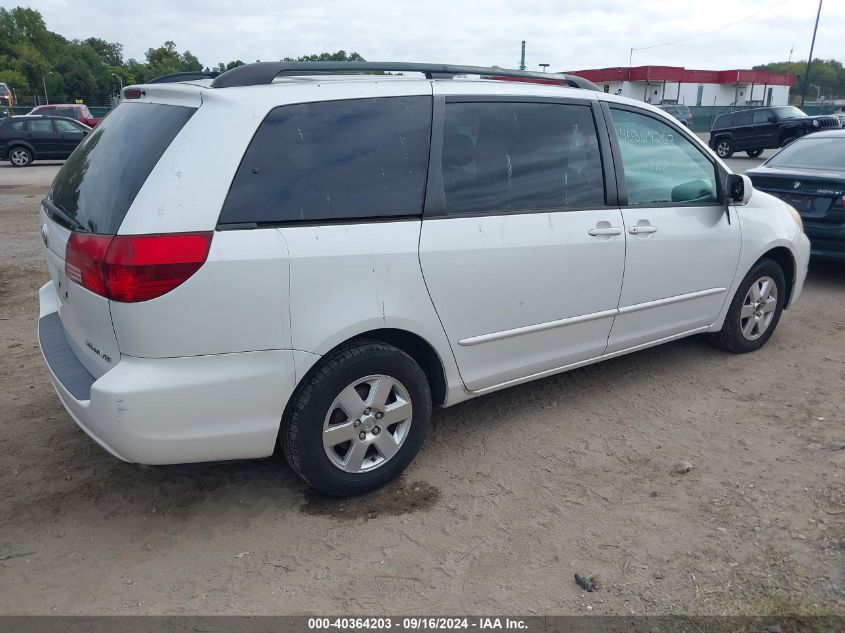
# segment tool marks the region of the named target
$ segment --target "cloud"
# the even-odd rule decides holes
[[[742,23],[677,45],[644,48],[709,31],[772,6],[777,0],[711,0],[706,3],[673,3],[662,0],[594,0],[570,1],[538,0],[471,2],[452,0],[350,2],[345,0],[253,0],[247,3],[224,0],[147,0],[143,2],[119,0],[43,0],[31,2],[0,0],[0,6],[8,8],[21,4],[41,11],[50,29],[70,38],[98,37],[123,44],[125,56],[142,60],[145,50],[172,39],[181,51],[191,50],[206,66],[239,58],[245,61],[264,60],[341,49],[358,52],[369,60],[424,61],[517,67],[521,40],[527,40],[527,67],[536,70],[539,63],[550,63],[552,71],[627,65],[631,47],[635,48],[633,65],[658,64],[714,69],[747,67],[761,63],[786,60],[794,46],[793,59],[807,59],[816,7],[814,0],[790,0]],[[845,2],[829,2],[823,9],[815,51],[817,57],[845,59]]]

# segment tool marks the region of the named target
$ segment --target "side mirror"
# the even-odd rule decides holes
[[[727,179],[727,195],[728,201],[732,204],[742,206],[747,205],[751,198],[753,193],[753,186],[749,177],[744,175],[730,174]]]

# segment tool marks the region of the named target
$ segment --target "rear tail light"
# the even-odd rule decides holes
[[[140,99],[145,92],[139,89],[130,88],[126,88],[123,93],[125,99]]]
[[[68,278],[92,292],[112,300],[123,302],[140,302],[160,297],[183,283],[199,270],[206,261],[214,232],[121,236],[100,235],[75,232],[71,234],[66,246],[65,267]]]

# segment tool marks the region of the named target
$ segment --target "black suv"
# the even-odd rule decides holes
[[[766,149],[782,147],[797,138],[821,129],[841,127],[837,116],[809,116],[795,106],[775,106],[749,109],[722,114],[716,118],[711,128],[709,146],[723,159],[729,158],[737,151],[745,151],[751,157],[757,157]]]

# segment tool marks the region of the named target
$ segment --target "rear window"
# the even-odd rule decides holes
[[[766,167],[789,167],[822,170],[842,170],[845,165],[845,138],[815,138],[811,135],[793,142],[766,162]]]
[[[196,109],[182,106],[140,103],[124,103],[111,112],[96,129],[91,132],[73,153],[58,173],[48,195],[48,200],[79,223],[75,229],[94,233],[115,234],[139,190],[160,158],[173,140],[193,114]]]
[[[719,129],[731,127],[733,123],[733,114],[726,114],[718,117],[714,125],[714,129],[719,128]]]
[[[258,223],[309,222],[397,216],[421,215],[429,154],[431,115],[431,97],[415,96],[317,102],[277,107],[267,115],[252,140],[236,173],[220,217],[220,223]]]

